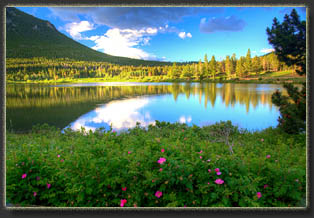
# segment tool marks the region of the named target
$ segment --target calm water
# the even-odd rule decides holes
[[[100,127],[108,129],[110,124],[114,130],[119,131],[134,127],[138,121],[143,126],[156,123],[154,120],[185,123],[189,125],[196,125],[200,126],[212,124],[216,122],[230,120],[241,128],[245,128],[249,130],[260,130],[272,126],[276,126],[279,113],[278,108],[271,104],[271,94],[278,89],[282,90],[282,86],[273,84],[243,84],[187,83],[91,83],[93,84],[49,85],[6,85],[6,116],[7,128],[19,131],[26,131],[31,129],[33,125],[47,123],[61,128],[70,127],[77,130],[82,127],[93,130]]]

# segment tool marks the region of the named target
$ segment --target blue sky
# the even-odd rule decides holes
[[[259,56],[272,51],[272,47],[267,40],[266,28],[271,27],[274,16],[281,21],[286,13],[290,14],[292,8],[296,9],[302,20],[306,19],[305,7],[17,7],[19,9],[38,18],[50,21],[61,32],[73,39],[93,49],[113,55],[149,60],[174,61],[178,62],[203,60],[206,53],[209,60],[213,54],[217,60],[225,59],[226,55],[236,54],[236,57],[245,56],[249,47],[253,56]]]

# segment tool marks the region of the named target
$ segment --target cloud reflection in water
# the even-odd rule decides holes
[[[87,130],[91,130],[93,131],[97,128],[104,127],[107,131],[109,128],[112,124],[112,129],[116,131],[126,130],[126,129],[135,127],[137,122],[140,122],[142,127],[146,127],[150,124],[154,124],[155,122],[148,111],[141,111],[147,104],[152,101],[147,98],[134,98],[130,99],[113,101],[103,106],[99,107],[92,111],[78,118],[77,120],[70,124],[70,128],[74,130],[80,130],[82,126]]]

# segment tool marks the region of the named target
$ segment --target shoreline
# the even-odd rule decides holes
[[[282,84],[286,83],[301,84],[306,82],[306,78],[292,78],[278,79],[280,78],[274,79],[261,79],[263,80],[255,79],[242,79],[220,80],[195,80],[173,79],[163,79],[159,80],[153,79],[152,80],[148,79],[137,79],[124,80],[122,79],[118,80],[114,79],[92,78],[82,78],[78,79],[68,79],[50,80],[28,81],[6,81],[6,84],[65,84],[92,83],[115,82],[123,82],[154,83],[160,83],[164,82],[175,83],[203,83],[201,82],[210,83],[240,83],[244,84],[248,83],[259,84]]]

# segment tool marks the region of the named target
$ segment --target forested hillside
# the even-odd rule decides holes
[[[191,81],[214,80],[233,80],[240,79],[244,80],[254,77],[261,80],[263,76],[273,77],[275,71],[280,76],[296,77],[295,66],[288,66],[278,60],[277,56],[273,53],[258,57],[259,56],[252,57],[250,49],[248,49],[246,56],[237,57],[236,54],[228,55],[223,59],[217,60],[213,54],[210,58],[205,54],[203,60],[201,59],[197,62],[173,63],[168,62],[148,61],[107,55],[89,48],[69,38],[56,30],[54,26],[50,23],[39,19],[20,11],[16,8],[8,7],[6,13],[7,29],[6,34],[6,50],[7,54],[6,65],[6,77],[7,81],[24,81],[28,82],[41,81],[55,81],[62,79],[67,79],[71,80],[81,78],[100,78],[107,81],[126,81],[130,80],[141,81],[145,80],[150,81],[173,81],[178,80]]]
[[[81,44],[69,38],[60,32],[49,22],[36,18],[17,9],[12,7],[6,7],[6,58],[25,58],[42,57],[50,59],[59,58],[67,58],[85,61],[97,61],[113,63],[123,65],[147,65],[151,66],[156,65],[164,65],[170,63],[154,61],[149,61],[113,56],[96,51]]]

